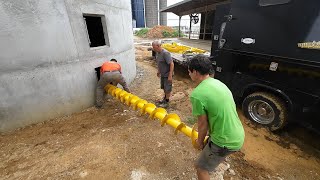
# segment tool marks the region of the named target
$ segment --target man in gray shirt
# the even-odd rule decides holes
[[[158,69],[157,76],[161,78],[160,85],[161,83],[161,89],[165,90],[164,91],[164,95],[163,99],[157,102],[161,107],[167,107],[169,102],[170,97],[172,90],[172,80],[174,68],[174,65],[170,52],[169,52],[161,47],[161,42],[158,40],[152,43],[152,48],[154,49],[152,50],[156,52],[156,60],[158,65]]]

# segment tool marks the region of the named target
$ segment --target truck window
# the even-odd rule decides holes
[[[266,6],[277,5],[289,3],[291,0],[259,0],[259,5],[262,6]]]

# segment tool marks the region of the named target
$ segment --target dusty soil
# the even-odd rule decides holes
[[[78,113],[31,126],[0,136],[0,179],[136,179],[196,179],[193,163],[199,152],[193,149],[190,138],[182,134],[174,135],[172,127],[167,126],[161,127],[159,121],[151,120],[135,111],[120,103],[111,97],[107,97],[103,109],[90,108]],[[217,172],[211,175],[212,179],[320,179],[320,168],[319,151],[311,146],[307,141],[302,141],[298,138],[285,134],[273,134],[261,127],[257,127],[249,122],[238,110],[239,114],[243,123],[246,134],[245,144],[242,150],[232,155],[218,168]],[[159,88],[159,80],[156,76],[156,66],[145,46],[136,46],[137,77],[130,87],[133,93],[152,103],[163,94]],[[185,70],[177,66],[174,81],[173,96],[168,111],[179,115],[181,119],[191,126],[192,121],[191,108],[188,97],[194,85],[189,79]]]

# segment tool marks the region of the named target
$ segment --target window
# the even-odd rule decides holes
[[[96,47],[108,45],[109,47],[108,37],[106,31],[107,33],[107,31],[105,23],[105,17],[102,15],[83,15],[85,26],[86,24],[88,39],[90,47]]]
[[[259,5],[262,6],[266,6],[277,5],[289,3],[291,0],[259,0]]]

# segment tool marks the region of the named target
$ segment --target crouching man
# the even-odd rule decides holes
[[[111,83],[112,84],[116,87],[118,83],[122,86],[125,91],[130,92],[130,91],[124,78],[122,75],[121,71],[121,67],[120,64],[118,64],[116,59],[110,59],[112,60],[106,62],[101,66],[100,71],[100,79],[98,82],[96,90],[96,106],[97,108],[101,108],[103,104],[103,97],[105,92],[104,88],[106,85]]]

